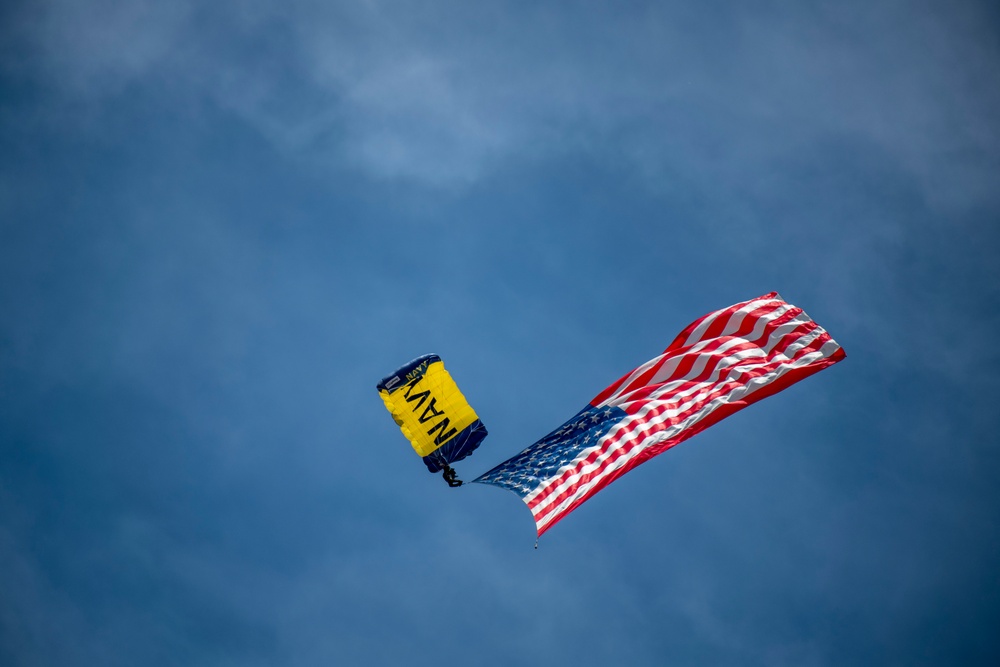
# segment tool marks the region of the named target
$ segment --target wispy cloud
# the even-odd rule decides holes
[[[879,144],[922,180],[932,201],[947,205],[992,195],[1000,135],[994,120],[1000,111],[999,46],[989,35],[983,9],[972,3],[917,12],[898,6],[869,8],[835,5],[794,9],[727,7],[709,27],[702,17],[673,4],[628,13],[597,2],[568,17],[556,7],[541,6],[519,13],[504,12],[495,4],[469,6],[458,3],[369,2],[334,5],[304,1],[281,7],[258,1],[211,9],[188,3],[78,3],[50,0],[21,14],[31,53],[42,57],[44,76],[74,94],[105,98],[129,86],[164,87],[164,95],[202,95],[252,124],[285,151],[351,162],[375,175],[440,184],[471,182],[510,156],[572,150],[613,140],[637,162],[655,170],[671,169],[680,154],[686,171],[747,183],[749,174],[728,167],[749,160],[765,167],[770,156],[809,148],[812,141],[831,135],[859,136]]]

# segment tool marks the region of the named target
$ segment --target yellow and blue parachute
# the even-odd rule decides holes
[[[421,456],[429,471],[433,473],[444,470],[444,479],[452,486],[461,486],[449,464],[467,457],[477,448],[488,433],[484,425],[452,379],[439,356],[428,354],[413,360],[386,377],[377,386],[379,393],[392,416],[417,453]]]

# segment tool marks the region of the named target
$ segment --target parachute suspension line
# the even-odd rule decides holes
[[[444,464],[443,469],[443,477],[450,487],[458,487],[463,485],[462,481],[457,479],[457,472],[447,464]]]

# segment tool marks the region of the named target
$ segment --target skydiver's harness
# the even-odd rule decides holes
[[[463,485],[462,481],[457,479],[457,472],[447,464],[444,464],[443,469],[443,477],[450,487],[458,487]]]

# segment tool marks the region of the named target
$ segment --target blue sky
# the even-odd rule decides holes
[[[585,2],[194,2],[37,0],[4,4],[0,22],[0,663],[16,665],[192,665],[441,664],[694,665],[995,664],[1000,656],[1000,515],[996,332],[1000,323],[1000,14],[987,2]],[[544,536],[536,552],[532,517],[516,496],[480,484],[452,490],[426,470],[395,427],[374,390],[378,379],[416,355],[439,353],[492,434],[474,456],[455,466],[470,479],[552,430],[623,372],[659,353],[686,324],[706,312],[773,290],[805,309],[847,349],[847,360],[725,421],[614,483]]]

